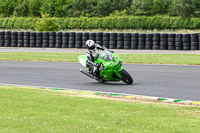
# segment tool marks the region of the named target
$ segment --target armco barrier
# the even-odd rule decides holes
[[[27,47],[50,48],[85,48],[85,42],[89,39],[96,41],[96,43],[111,49],[129,49],[138,50],[136,49],[145,50],[200,50],[200,33],[182,34],[175,34],[169,33],[171,34],[163,33],[119,33],[87,32],[33,32],[25,31],[27,32],[7,31],[0,31],[0,47]]]

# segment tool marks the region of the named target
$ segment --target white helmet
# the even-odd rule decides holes
[[[87,40],[85,44],[85,47],[89,49],[90,50],[96,49],[95,48],[95,42],[92,40]]]

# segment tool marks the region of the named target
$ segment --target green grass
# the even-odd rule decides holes
[[[0,86],[0,133],[18,133],[31,132],[44,133],[48,132],[65,133],[63,132],[72,133],[78,133],[76,132],[85,133],[116,133],[120,132],[127,133],[127,132],[134,133],[146,133],[144,132],[153,133],[196,133],[200,131],[200,107],[164,104],[157,103],[137,102],[117,101],[105,99],[91,98],[87,98],[70,95],[66,92],[64,92],[33,88]]]
[[[121,59],[122,59],[123,63],[136,63],[155,64],[175,64],[194,65],[200,65],[200,54],[119,54]],[[78,62],[78,61],[77,57],[81,54],[86,54],[84,53],[48,53],[30,52],[0,52],[0,60],[21,61],[45,61],[68,62]]]

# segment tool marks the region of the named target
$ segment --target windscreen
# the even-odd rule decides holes
[[[102,50],[104,51],[100,51],[99,55],[100,53],[99,58],[104,60],[107,61],[112,61],[113,59],[113,57],[111,53],[106,50]]]

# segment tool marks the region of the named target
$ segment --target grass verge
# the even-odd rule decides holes
[[[123,63],[131,63],[150,64],[171,64],[190,65],[200,65],[200,60],[199,62],[200,56],[200,54],[119,54],[121,59],[122,59]],[[54,62],[52,61],[59,62],[78,62],[78,61],[77,57],[82,54],[86,54],[84,53],[48,53],[30,52],[0,52],[0,60],[20,61],[47,61]]]
[[[170,133],[176,132],[187,133],[197,133],[200,129],[199,124],[200,126],[200,107],[191,106],[173,105],[155,103],[139,102],[137,101],[129,102],[95,98],[87,98],[76,96],[66,92],[32,88],[22,87],[0,86],[0,132],[17,132],[21,133],[26,132],[71,132],[75,133],[79,132],[84,133],[97,132],[101,133],[120,132],[130,132],[132,133],[137,132]]]

